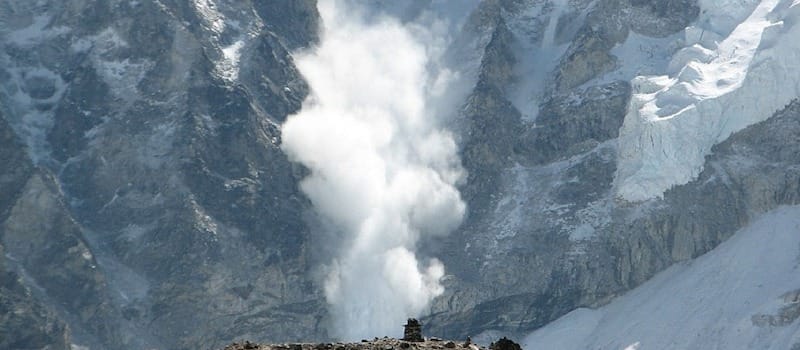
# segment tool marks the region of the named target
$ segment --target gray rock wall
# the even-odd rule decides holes
[[[307,203],[296,188],[300,173],[280,151],[279,123],[299,107],[308,90],[292,63],[289,51],[316,41],[317,14],[314,1],[243,2],[207,7],[189,2],[78,1],[29,3],[1,1],[0,29],[6,39],[37,27],[40,32],[25,43],[11,38],[0,43],[0,106],[14,133],[3,127],[1,157],[9,166],[0,171],[1,236],[6,255],[27,276],[22,287],[41,290],[32,297],[53,308],[48,316],[54,333],[66,323],[72,331],[71,338],[61,335],[61,342],[115,349],[213,347],[243,336],[266,341],[311,339],[325,337],[323,299],[311,276],[304,213]],[[225,52],[238,42],[242,43],[235,63]],[[22,142],[20,147],[10,148],[15,133]],[[12,319],[3,330],[16,331]],[[19,100],[19,90],[33,102]]]

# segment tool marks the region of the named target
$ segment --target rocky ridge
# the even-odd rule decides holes
[[[462,349],[483,350],[489,349],[467,342],[461,342],[457,343],[452,341],[443,340],[436,338],[430,339],[420,342],[412,342],[386,337],[384,338],[375,338],[372,340],[363,340],[357,343],[296,343],[274,344],[259,344],[247,342],[241,343],[234,343],[225,347],[224,350],[334,350],[394,350],[399,349],[422,350]]]
[[[340,342],[330,343],[297,343],[275,344],[258,344],[247,341],[243,343],[234,343],[227,346],[222,350],[395,350],[399,349],[406,350],[433,350],[456,349],[483,350],[521,350],[521,346],[515,342],[505,337],[493,342],[487,347],[472,343],[470,338],[463,342],[459,342],[432,337],[423,337],[416,319],[410,319],[405,328],[405,336],[401,339],[386,337],[369,340],[364,339],[357,343],[344,343]]]

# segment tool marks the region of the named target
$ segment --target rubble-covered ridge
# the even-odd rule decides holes
[[[344,343],[340,342],[330,343],[295,343],[273,344],[259,344],[246,341],[242,343],[234,343],[227,346],[223,350],[393,350],[397,349],[410,350],[455,349],[484,350],[521,350],[521,346],[513,341],[504,337],[496,342],[491,343],[488,348],[472,343],[469,336],[465,341],[460,342],[433,337],[427,338],[422,335],[422,325],[417,319],[409,318],[407,323],[404,327],[404,335],[402,339],[386,337],[369,340],[364,339],[357,343]]]
[[[445,340],[433,337],[424,339],[423,341],[409,341],[387,337],[370,340],[362,340],[361,342],[351,343],[336,342],[332,343],[294,343],[272,344],[258,344],[247,341],[240,343],[234,343],[225,347],[224,350],[396,350],[401,349],[418,350],[459,349],[482,350],[521,350],[520,345],[504,337],[488,347],[482,346],[471,342],[469,338],[464,341]]]
[[[241,343],[234,343],[224,348],[224,350],[334,350],[392,350],[401,349],[418,350],[441,349],[460,349],[485,350],[488,348],[479,346],[468,341],[463,341],[459,342],[439,339],[440,338],[428,338],[421,342],[406,341],[394,338],[384,337],[371,340],[362,340],[361,342],[351,343],[336,342],[334,343],[295,343],[273,344],[259,344],[247,342]]]

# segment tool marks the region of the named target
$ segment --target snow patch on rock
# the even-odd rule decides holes
[[[221,50],[223,57],[216,65],[218,73],[223,79],[234,81],[238,79],[239,72],[240,68],[239,63],[241,54],[241,50],[244,46],[245,42],[242,40],[238,40],[231,45],[224,47],[222,47]]]
[[[62,26],[48,28],[52,20],[51,16],[42,14],[33,17],[29,25],[9,32],[4,35],[6,42],[13,45],[24,48],[30,48],[44,41],[66,34],[70,32],[70,28]]]
[[[208,28],[217,33],[222,33],[226,27],[224,17],[213,0],[195,0],[193,3],[197,12],[208,27]]]
[[[71,51],[76,52],[86,52],[97,73],[110,88],[112,92],[116,97],[129,102],[135,100],[139,94],[138,85],[143,79],[148,71],[154,67],[154,62],[145,59],[133,60],[129,58],[121,58],[115,59],[119,50],[128,47],[128,43],[112,28],[107,28],[97,34],[76,40],[71,43]]]
[[[8,57],[0,57],[0,63],[4,63],[9,79],[0,86],[0,90],[8,104],[0,107],[9,110],[6,117],[15,131],[26,145],[30,157],[36,165],[50,160],[50,146],[46,136],[55,125],[54,114],[55,107],[63,96],[67,88],[67,84],[59,74],[42,67],[13,67]]]
[[[585,15],[577,9],[572,8],[567,0],[554,0],[546,2],[532,1],[526,5],[526,9],[518,14],[509,14],[508,24],[509,28],[518,40],[515,42],[514,55],[519,61],[515,68],[514,76],[519,77],[508,93],[509,99],[522,116],[525,121],[534,122],[539,112],[539,106],[546,98],[545,94],[548,90],[547,86],[552,83],[551,75],[569,46],[569,42],[560,42],[556,40],[558,25],[563,16],[579,16],[581,22]]]

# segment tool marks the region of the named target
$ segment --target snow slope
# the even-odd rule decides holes
[[[692,261],[669,268],[642,285],[597,310],[578,309],[529,335],[523,342],[526,349],[603,349],[649,350],[664,349],[768,349],[783,350],[800,348],[800,279],[800,206],[778,208],[764,215],[710,252]]]
[[[705,156],[709,154],[712,146],[724,140],[734,132],[765,119],[800,95],[800,70],[795,68],[800,59],[800,27],[794,25],[800,17],[800,3],[796,0],[747,0],[713,1],[701,1],[702,14],[695,25],[685,29],[684,48],[676,51],[666,69],[665,75],[635,77],[632,82],[634,91],[619,138],[619,164],[615,180],[617,196],[628,201],[640,201],[661,196],[670,187],[689,182],[701,171]]]
[[[585,15],[580,8],[575,8],[566,0],[552,0],[547,2],[539,1],[529,1],[523,6],[525,10],[520,13],[509,13],[508,23],[510,29],[519,40],[514,43],[515,57],[519,60],[514,73],[515,77],[525,77],[513,83],[508,91],[509,99],[522,115],[523,119],[528,122],[534,122],[539,112],[539,105],[543,102],[548,85],[552,84],[552,79],[549,75],[556,67],[559,61],[569,46],[569,42],[560,42],[556,40],[558,23],[562,16],[569,15],[579,16],[581,22]]]

